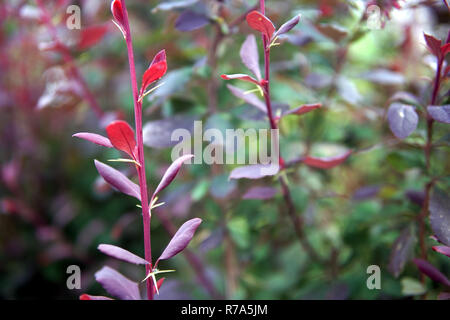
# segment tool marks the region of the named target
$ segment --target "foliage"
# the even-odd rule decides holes
[[[30,298],[109,299],[104,294],[120,299],[234,298],[239,299],[448,299],[449,293],[449,114],[449,11],[445,1],[307,1],[230,1],[202,0],[152,1],[80,1],[82,30],[69,30],[66,25],[68,0],[26,1],[0,3],[0,70],[0,130],[0,298]],[[281,162],[275,173],[261,174],[260,165],[250,166],[189,164],[190,154],[171,163],[171,132],[178,127],[193,132],[195,119],[221,131],[232,128],[279,128]],[[82,289],[73,291],[66,288],[66,267],[79,264],[82,271]],[[366,285],[368,266],[377,264],[381,269],[381,290],[369,290]],[[381,28],[371,28],[371,5],[380,8]],[[247,148],[247,156],[257,151]]]

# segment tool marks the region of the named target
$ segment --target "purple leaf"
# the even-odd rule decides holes
[[[153,198],[161,191],[167,187],[173,181],[180,169],[182,165],[185,161],[190,159],[195,156],[191,155],[193,154],[187,154],[189,155],[184,155],[180,157],[172,163],[166,171],[159,184],[155,190],[152,197]]]
[[[124,300],[141,300],[138,284],[130,280],[117,271],[105,265],[101,270],[97,271],[95,274],[96,281],[100,283],[106,291],[115,297]]]
[[[79,138],[92,142],[96,144],[110,148],[113,148],[113,146],[108,138],[104,137],[104,136],[92,133],[84,132],[80,132],[82,133],[77,133],[72,136],[75,137]]]
[[[405,80],[404,76],[400,73],[391,71],[387,69],[377,69],[364,73],[362,76],[362,78],[375,83],[383,85],[399,85],[404,84]]]
[[[186,248],[193,237],[196,230],[202,221],[200,218],[195,218],[186,222],[180,227],[171,240],[159,258],[155,265],[157,264],[159,260],[163,260],[171,258]]]
[[[242,46],[240,50],[240,56],[243,63],[256,77],[259,81],[262,79],[260,71],[258,50],[256,40],[254,35],[250,33],[247,37]]]
[[[403,270],[406,263],[411,257],[412,251],[414,247],[415,241],[415,236],[412,228],[408,225],[402,232],[393,245],[390,256],[390,260],[388,268],[391,273],[397,278]]]
[[[437,252],[447,256],[448,257],[450,257],[450,247],[448,246],[433,246],[432,249]]]
[[[363,99],[363,98],[359,91],[354,82],[346,77],[341,75],[337,77],[336,83],[336,87],[339,94],[342,99],[346,102],[353,105],[357,105],[360,104]]]
[[[423,191],[419,190],[407,190],[405,193],[406,197],[413,203],[414,203],[422,208],[423,204],[425,198],[425,194]]]
[[[304,80],[306,85],[314,89],[321,89],[327,87],[331,85],[333,81],[333,79],[331,75],[315,73],[309,73],[305,78]]]
[[[287,41],[292,44],[300,47],[304,46],[309,43],[313,41],[313,38],[309,35],[298,31],[293,34],[286,35]]]
[[[277,192],[277,189],[270,187],[263,187],[257,186],[251,188],[244,194],[242,198],[245,199],[256,199],[265,200],[273,198]]]
[[[440,282],[446,286],[450,286],[450,281],[448,278],[432,265],[428,262],[422,259],[417,258],[413,260],[416,265],[420,271],[434,281]]]
[[[352,200],[364,200],[372,198],[377,196],[381,188],[381,186],[377,185],[367,185],[369,186],[364,186],[359,188],[354,192],[352,196]]]
[[[450,300],[450,292],[441,292],[438,296],[438,300]]]
[[[450,200],[449,196],[442,191],[438,189],[434,189],[429,202],[430,220],[431,227],[435,236],[439,239],[440,242],[450,247]]]
[[[340,42],[342,40],[346,37],[348,33],[345,29],[340,26],[328,24],[320,24],[315,26],[318,31],[322,34],[336,42]]]
[[[328,300],[348,300],[348,299],[350,295],[350,290],[349,285],[348,285],[344,283],[335,283],[330,286],[330,288],[326,294],[325,299]]]
[[[264,113],[267,113],[266,106],[257,96],[252,93],[247,93],[244,91],[236,87],[231,85],[227,85],[228,88],[232,94],[238,98],[242,99],[247,103],[254,106]]]
[[[253,165],[244,166],[233,169],[228,179],[240,179],[244,178],[249,179],[258,179],[262,178],[266,176],[272,176],[278,173],[280,167],[276,165],[264,165],[259,164]]]
[[[402,139],[407,137],[417,128],[418,122],[418,116],[414,108],[414,107],[398,103],[394,103],[390,105],[390,106],[387,114],[390,128],[391,130],[397,138]]]
[[[167,2],[167,1],[159,3],[153,10],[152,8],[152,13],[155,13],[160,10],[164,11],[168,11],[177,9],[184,8],[194,5],[199,0],[175,0],[177,1],[173,1]]]
[[[135,264],[150,264],[146,260],[124,249],[117,246],[106,244],[101,244],[98,246],[98,250],[99,250],[105,254],[120,260]]]
[[[204,15],[195,12],[191,10],[185,10],[180,14],[175,23],[175,28],[180,31],[192,31],[201,28],[206,25],[210,22],[209,18]]]
[[[281,26],[274,34],[272,37],[274,39],[280,35],[284,34],[288,32],[292,29],[299,23],[300,19],[300,15],[298,15],[292,18]]]
[[[450,105],[445,105],[441,106],[429,106],[427,107],[428,113],[433,119],[439,122],[450,124]]]
[[[95,159],[95,165],[99,173],[103,178],[106,182],[119,191],[123,193],[134,197],[141,201],[140,189],[138,185],[131,181],[123,174],[119,171]]]

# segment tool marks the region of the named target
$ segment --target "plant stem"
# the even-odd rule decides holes
[[[307,253],[312,260],[316,262],[322,262],[321,258],[309,242],[306,237],[303,231],[303,222],[301,217],[297,217],[295,207],[291,195],[289,187],[283,178],[284,177],[279,178],[280,185],[281,183],[283,197],[286,203],[287,207],[287,211],[288,215],[291,220],[295,230],[297,236],[303,248]]]
[[[430,192],[432,184],[431,182],[430,182],[426,184],[425,189],[425,195],[423,203],[421,212],[418,218],[419,222],[419,238],[421,253],[421,257],[423,260],[427,260],[427,255],[425,243],[425,218],[428,212],[427,208],[429,204]]]
[[[426,111],[427,123],[427,139],[426,144],[424,149],[426,164],[426,169],[428,173],[430,169],[430,162],[432,143],[432,136],[433,132],[432,132],[434,120]],[[438,57],[436,74],[431,99],[430,105],[435,105],[437,98],[439,90],[441,77],[442,67],[444,59]]]
[[[418,217],[419,231],[419,238],[421,253],[421,257],[423,260],[427,260],[427,255],[425,243],[425,219],[428,213],[429,200],[432,183],[431,181],[425,185],[425,191],[424,189],[425,196],[421,211]],[[434,120],[428,113],[426,110],[427,130],[427,137],[426,144],[424,148],[424,152],[426,165],[426,172],[430,175],[430,163],[432,146],[433,126]],[[441,72],[444,59],[439,57],[438,56],[437,62],[437,66],[433,89],[431,98],[430,105],[436,105],[439,90],[441,77]],[[424,277],[421,272],[421,281],[424,282]]]
[[[264,89],[264,96],[271,128],[272,129],[278,129],[277,125],[274,120],[272,112],[271,102],[270,95],[270,82],[269,84],[270,78],[270,48],[267,47],[269,39],[267,39],[265,35],[262,35],[264,54],[265,78],[266,81],[263,87]],[[265,0],[260,0],[260,10],[263,15],[265,14]]]
[[[283,177],[278,178],[282,188],[283,197],[287,206],[287,214],[291,220],[300,243],[311,259],[317,262],[323,261],[309,242],[303,231],[303,224],[300,218],[296,214],[295,204],[293,203],[289,187]],[[265,82],[263,89],[264,97],[271,129],[278,130],[278,126],[273,116],[272,111],[270,92],[270,48],[268,48],[268,41],[271,39],[266,39],[265,35],[262,35],[264,51],[264,60],[265,72],[264,76]],[[260,0],[260,12],[265,15],[265,0]]]
[[[137,158],[140,165],[136,167],[138,172],[140,190],[141,194],[142,213],[143,219],[144,237],[145,259],[151,264],[146,266],[146,272],[147,274],[152,271],[151,236],[150,223],[151,225],[151,214],[149,209],[147,184],[146,180],[145,163],[143,144],[142,121],[142,105],[139,101],[134,58],[131,34],[126,6],[124,0],[120,0],[121,2],[124,13],[124,21],[123,26],[125,33],[125,39],[127,47],[132,88],[134,101],[134,106],[135,122],[138,153]],[[146,280],[147,290],[147,297],[149,300],[153,300],[153,283],[151,278]]]

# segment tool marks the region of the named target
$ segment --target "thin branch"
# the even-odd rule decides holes
[[[431,188],[433,180],[425,185],[425,191],[424,189],[425,197],[421,211],[418,217],[419,229],[419,239],[421,251],[421,257],[423,260],[427,260],[427,255],[425,243],[425,219],[428,214],[429,201]],[[424,153],[426,165],[426,170],[429,175],[430,173],[430,167],[432,146],[433,128],[434,119],[428,114],[428,110],[426,110],[427,130],[427,137],[426,144],[424,148]],[[435,105],[437,101],[441,78],[442,68],[444,57],[438,57],[437,61],[437,65],[435,78],[433,88],[430,105]],[[424,277],[421,272],[421,281],[424,282]],[[449,36],[450,38],[450,31]]]
[[[322,260],[308,240],[303,231],[303,224],[300,217],[297,216],[295,206],[292,199],[289,187],[282,177],[278,178],[282,188],[283,196],[287,206],[287,214],[291,220],[300,243],[311,259],[317,262],[322,262]],[[273,116],[271,103],[270,90],[270,47],[267,45],[268,39],[262,34],[264,53],[265,78],[265,83],[263,86],[264,97],[271,129],[277,130],[278,128],[277,124]],[[265,14],[265,0],[260,0],[260,10],[262,14]]]

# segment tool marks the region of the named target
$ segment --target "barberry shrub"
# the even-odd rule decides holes
[[[153,209],[165,204],[158,202],[158,194],[171,184],[185,161],[194,156],[189,154],[181,156],[172,163],[163,176],[149,199],[146,177],[142,127],[142,99],[155,88],[146,90],[166,73],[167,69],[166,53],[163,49],[156,55],[143,75],[141,87],[138,93],[131,34],[125,0],[114,0],[111,4],[111,10],[114,18],[114,22],[121,32],[127,45],[132,89],[133,89],[136,134],[127,122],[120,120],[113,121],[106,128],[107,137],[98,134],[83,132],[74,134],[74,136],[108,148],[114,148],[126,154],[127,158],[112,159],[111,161],[127,163],[136,169],[139,179],[139,185],[133,182],[121,172],[102,162],[95,160],[95,165],[100,176],[115,189],[138,200],[142,209],[144,232],[145,258],[140,257],[122,248],[109,244],[101,244],[97,247],[101,252],[114,258],[130,263],[145,266],[146,276],[142,281],[146,281],[147,293],[147,299],[151,300],[162,284],[165,279],[155,280],[158,274],[176,271],[174,270],[158,270],[159,261],[170,259],[185,249],[193,237],[196,230],[203,221],[199,218],[194,218],[184,223],[174,235],[165,249],[156,261],[152,260],[150,227]],[[105,266],[95,274],[96,280],[112,295],[117,298],[127,300],[136,300],[141,299],[138,283],[131,281],[117,271],[109,267]],[[79,299],[88,300],[110,299],[103,296],[95,296],[84,294]]]

